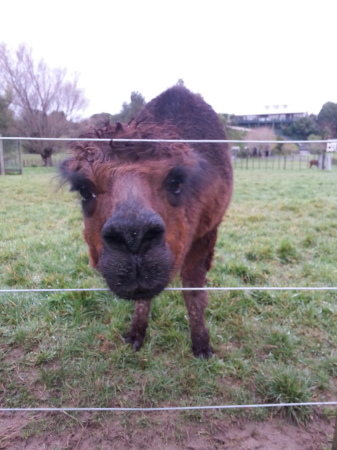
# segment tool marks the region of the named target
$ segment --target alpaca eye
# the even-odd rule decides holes
[[[186,197],[186,193],[188,192],[188,169],[183,166],[176,166],[169,172],[166,178],[164,185],[167,193],[167,197],[170,204],[175,207],[180,206]]]
[[[92,198],[95,198],[96,196],[95,194],[84,185],[83,185],[79,188],[79,192],[83,200],[86,201]]]
[[[174,195],[178,195],[181,193],[183,185],[186,181],[187,173],[186,169],[183,167],[178,166],[178,167],[173,168],[169,174],[166,180],[166,185],[167,189],[170,193]]]
[[[177,195],[179,195],[181,191],[182,181],[183,180],[178,179],[174,179],[169,182],[169,190],[172,194]]]

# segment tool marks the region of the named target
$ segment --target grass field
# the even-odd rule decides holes
[[[23,152],[22,155],[23,166],[26,167],[36,167],[43,166],[43,162],[41,156],[38,154],[31,154]],[[63,152],[58,152],[54,154],[53,153],[52,159],[55,166],[63,160],[66,156],[66,151],[61,151]]]
[[[0,293],[0,406],[5,407],[90,407],[132,407],[239,404],[320,401],[337,399],[337,292],[317,291],[283,291],[212,292],[207,316],[215,358],[202,362],[192,357],[186,312],[180,292],[164,292],[154,301],[145,345],[139,353],[133,353],[121,336],[128,330],[134,304],[116,299],[109,292],[33,293]],[[208,286],[337,286],[337,173],[314,170],[300,171],[236,170],[235,175],[235,192],[232,204],[220,230],[214,266],[208,277]],[[88,267],[87,251],[81,235],[82,226],[79,202],[66,188],[60,189],[54,171],[40,168],[29,168],[20,176],[1,177],[0,240],[0,288],[67,288],[106,287],[99,275]],[[246,411],[239,413],[262,420],[272,413],[287,415],[300,422],[309,419],[312,409],[291,407],[286,409]],[[202,421],[202,412],[181,413],[181,420]]]

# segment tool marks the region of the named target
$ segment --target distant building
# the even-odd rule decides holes
[[[269,106],[265,106],[262,111],[252,114],[239,115],[235,115],[236,123],[239,126],[246,127],[269,126],[274,126],[287,125],[300,118],[309,116],[307,112],[302,112],[298,110],[290,109],[288,105],[271,105]]]

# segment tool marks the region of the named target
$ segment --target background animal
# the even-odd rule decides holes
[[[317,166],[318,168],[318,160],[313,160],[315,159],[309,161],[310,167],[311,168],[313,166]]]
[[[118,142],[117,139],[224,140],[226,136],[215,112],[200,96],[192,93],[183,86],[174,86],[148,103],[129,124],[108,124],[100,129],[91,131],[85,136],[113,139],[109,141],[77,143],[72,150],[72,157],[62,163],[61,172],[65,180],[69,182],[72,189],[81,195],[84,226],[84,237],[88,245],[91,265],[99,270],[110,288],[118,297],[135,301],[135,309],[130,331],[125,338],[136,352],[142,346],[147,329],[151,300],[163,290],[178,272],[181,276],[183,287],[203,287],[206,282],[206,274],[211,266],[218,227],[230,202],[233,184],[231,160],[227,144],[206,143],[150,142]],[[204,312],[208,302],[207,291],[183,291],[190,321],[193,354],[203,359],[212,356],[208,330],[205,325]]]

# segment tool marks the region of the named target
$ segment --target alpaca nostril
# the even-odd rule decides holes
[[[154,227],[145,232],[144,236],[143,237],[143,241],[144,243],[149,242],[154,242],[159,241],[163,238],[165,231],[165,230],[163,227],[159,226],[154,226]]]
[[[112,227],[111,226],[106,228],[104,227],[102,231],[102,237],[104,242],[110,247],[117,249],[126,249],[127,247],[126,242],[123,236],[123,233],[117,231]]]

